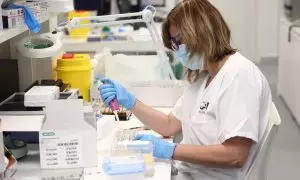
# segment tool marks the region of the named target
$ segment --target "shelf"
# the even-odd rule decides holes
[[[144,32],[143,29],[139,32],[137,31],[130,33],[132,34],[128,34],[128,39],[126,40],[101,41],[89,41],[88,42],[86,38],[78,39],[73,39],[67,36],[62,40],[64,46],[64,50],[67,52],[101,52],[104,48],[108,48],[112,50],[112,51],[123,52],[150,52],[157,51],[157,48],[151,37],[149,32]],[[156,28],[161,34],[160,30],[162,25],[162,23],[155,23]],[[168,51],[167,48],[166,51]]]
[[[0,32],[0,44],[15,37],[16,36],[17,36],[22,33],[28,30],[27,26],[25,25],[23,26],[17,27],[9,29],[1,29]],[[40,22],[43,23],[49,20],[52,16],[48,16],[50,17],[44,19]]]

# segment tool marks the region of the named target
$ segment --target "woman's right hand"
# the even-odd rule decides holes
[[[135,96],[134,96],[125,89],[124,87],[113,80],[109,79],[105,79],[101,80],[104,84],[99,87],[100,91],[101,97],[104,103],[108,106],[111,101],[115,98],[116,98],[119,104],[129,110],[130,110],[134,107],[136,100]]]

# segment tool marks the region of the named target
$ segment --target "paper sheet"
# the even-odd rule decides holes
[[[82,142],[80,134],[70,134],[72,135],[58,136],[44,136],[44,137],[40,139],[41,147],[40,145],[40,150],[43,155],[41,158],[43,158],[43,161],[41,161],[41,166],[46,168],[63,167],[70,167],[70,168],[74,166],[81,165],[82,163]]]

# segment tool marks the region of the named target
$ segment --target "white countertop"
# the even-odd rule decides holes
[[[15,180],[42,180],[42,177],[45,177],[45,174],[58,173],[65,171],[70,171],[76,173],[83,171],[83,169],[67,170],[42,170],[40,169],[38,145],[29,145],[30,150],[28,156],[18,161],[18,168],[17,172],[14,177]],[[97,145],[98,155],[98,163],[100,167],[94,168],[84,168],[84,180],[93,180],[105,179],[105,175],[102,171],[101,165],[102,160],[105,155],[105,147],[110,147],[115,130],[114,126],[107,126],[110,122],[114,122],[114,116],[105,116],[96,123],[100,124],[100,120],[107,121],[107,123],[103,123],[99,126],[105,126],[106,129],[109,127],[112,129],[105,132],[108,132],[102,135],[103,139],[99,140]],[[155,159],[155,167],[154,165],[155,171],[154,176],[150,177],[146,177],[146,179],[157,180],[164,180],[171,179],[171,160],[165,160]],[[129,121],[121,121],[119,127],[124,129],[143,126],[143,124],[133,115]],[[172,110],[169,108],[161,108],[157,109],[165,113],[168,113]],[[147,131],[146,133],[156,134],[155,132],[151,132]]]

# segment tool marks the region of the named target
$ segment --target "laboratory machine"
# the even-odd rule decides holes
[[[73,99],[77,99],[81,96],[78,89],[69,89],[67,84],[64,84],[60,81],[51,81],[55,83],[60,86],[39,85],[36,83],[29,87],[28,92],[16,92],[0,103],[0,115],[2,119],[5,118],[14,116],[19,117],[20,121],[24,118],[26,118],[22,116],[30,116],[34,117],[40,115],[45,115],[44,109],[46,102],[52,100],[56,99],[60,100]],[[28,151],[27,143],[39,143],[38,137],[39,139],[38,132],[13,132],[5,133],[4,139],[4,143],[7,147],[17,159],[23,157],[27,155]],[[43,82],[51,82],[49,80]]]
[[[300,2],[297,0],[284,0],[283,2],[283,6],[284,12],[286,16],[289,20],[294,22],[295,21],[296,21],[300,19]]]

